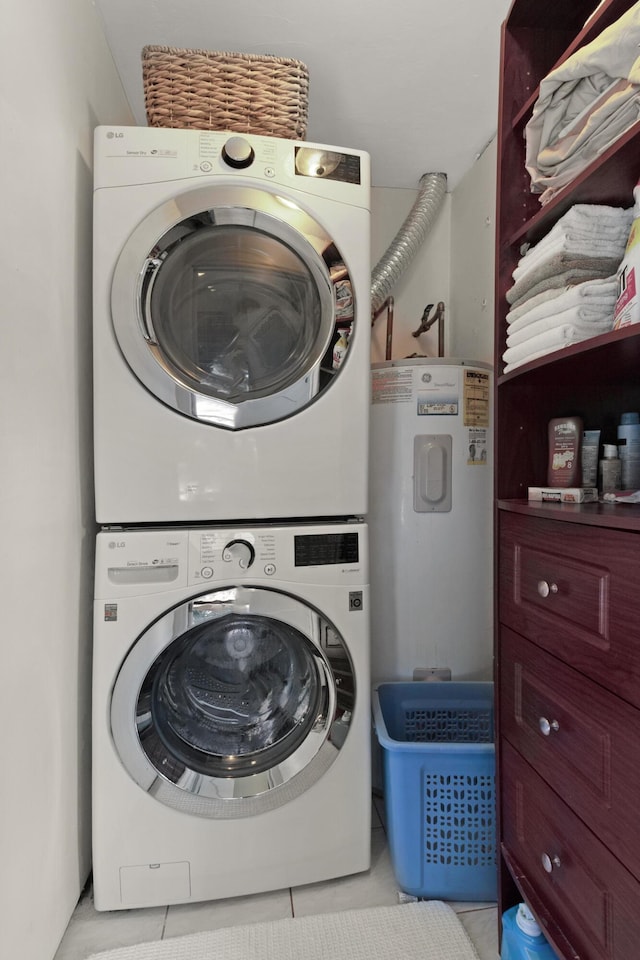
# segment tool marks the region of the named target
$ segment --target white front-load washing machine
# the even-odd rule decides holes
[[[93,872],[95,907],[107,910],[223,898],[299,885],[366,870],[370,862],[370,761],[368,567],[367,527],[362,523],[310,524],[283,526],[105,529],[97,535],[93,678]]]
[[[193,130],[102,126],[95,131],[94,229],[94,397],[96,514],[99,523],[191,522],[365,515],[367,506],[367,462],[370,338],[370,169],[368,155],[359,151],[257,136]]]

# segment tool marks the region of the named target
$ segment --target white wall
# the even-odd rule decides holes
[[[0,114],[3,132],[1,159],[2,218],[0,261],[3,315],[1,328],[0,429],[2,455],[0,504],[2,608],[2,695],[0,699],[0,745],[3,771],[0,793],[0,954],[25,960],[49,960],[55,952],[90,868],[90,734],[89,713],[93,539],[94,535],[91,456],[91,275],[92,129],[99,122],[131,122],[131,116],[104,39],[101,23],[90,0],[34,0],[13,4],[4,19],[0,49]]]
[[[445,354],[449,355],[450,318],[448,313],[450,284],[450,252],[451,194],[447,195],[432,229],[412,261],[391,291],[394,302],[394,317],[391,359],[400,359],[414,353],[430,356],[438,356],[437,325],[416,339],[411,333],[418,328],[424,308],[428,303],[445,302]],[[408,215],[418,194],[417,185],[415,190],[392,188],[372,188],[372,270],[384,254]],[[386,334],[386,312],[379,314],[372,331],[372,362],[385,360]]]
[[[1,328],[0,435],[2,444],[1,551],[3,692],[0,702],[0,742],[4,769],[0,791],[0,939],[2,954],[26,960],[51,959],[90,869],[90,733],[89,710],[93,536],[91,421],[91,154],[94,125],[133,122],[91,0],[32,0],[27,4],[13,3],[0,39],[0,107],[4,144],[0,162],[0,181],[4,192],[0,258],[4,313]],[[427,302],[446,301],[446,354],[490,357],[492,284],[492,242],[477,253],[474,236],[485,236],[484,217],[494,215],[489,150],[452,196],[448,195],[431,235],[392,293],[395,300],[393,358],[416,352],[437,355],[436,328],[417,340],[411,337]],[[383,254],[416,199],[417,191],[379,188],[373,191],[373,263]],[[385,359],[385,317],[380,317],[374,330],[373,360]]]
[[[497,144],[494,139],[452,193],[451,216],[451,326],[450,355],[493,363],[494,321],[495,212]]]
[[[459,357],[493,363],[493,328],[495,240],[496,164],[496,142],[494,138],[452,193],[448,194],[432,230],[406,271],[391,291],[395,310],[391,359],[396,360],[416,352],[431,357],[438,356],[438,339],[436,325],[416,339],[410,335],[418,328],[422,312],[427,303],[445,302],[445,357]],[[410,210],[419,191],[375,186],[372,192],[372,269],[391,243]],[[372,330],[372,362],[386,359],[386,313],[381,313]]]
[[[493,363],[496,169],[496,142],[494,138],[452,193],[448,194],[432,230],[404,274],[391,291],[395,310],[391,359],[401,359],[415,352],[433,357],[438,355],[437,326],[415,339],[411,334],[418,328],[424,305],[445,301],[445,355]],[[386,250],[410,211],[418,191],[375,187],[372,191],[372,269]],[[372,362],[384,360],[386,347],[386,313],[381,313],[372,330]]]

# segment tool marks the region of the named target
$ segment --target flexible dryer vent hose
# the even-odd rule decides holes
[[[427,173],[421,176],[419,193],[407,217],[389,247],[372,272],[371,285],[371,310],[373,316],[382,305],[430,231],[444,200],[447,186],[447,178],[445,173]]]

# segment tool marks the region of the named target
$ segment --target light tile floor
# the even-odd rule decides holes
[[[54,960],[85,960],[93,953],[121,946],[247,923],[345,910],[398,904],[399,894],[389,854],[384,826],[384,805],[380,797],[374,796],[372,816],[372,863],[369,872],[316,884],[244,897],[209,902],[103,913],[94,910],[90,886],[84,892],[70,921]],[[495,904],[477,903],[451,903],[474,944],[480,960],[498,960],[497,909]]]

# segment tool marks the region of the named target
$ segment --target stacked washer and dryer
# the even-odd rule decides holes
[[[95,906],[103,910],[217,899],[313,882],[368,869],[370,853],[370,766],[368,552],[366,524],[370,354],[369,159],[363,152],[250,135],[153,128],[98,127],[95,137],[94,246],[94,383],[96,546],[93,690],[93,864]],[[340,364],[332,364],[334,344],[349,324],[349,347]]]

